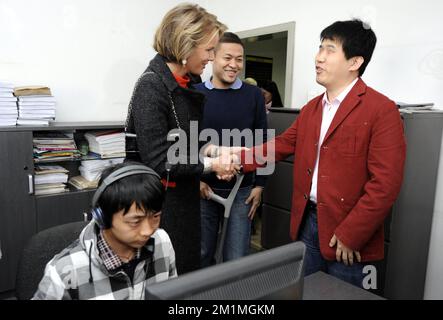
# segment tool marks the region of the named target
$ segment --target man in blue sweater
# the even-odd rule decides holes
[[[201,129],[214,129],[218,134],[220,145],[229,146],[242,146],[251,147],[247,142],[245,136],[241,139],[232,138],[227,141],[222,136],[222,131],[237,129],[243,133],[249,132],[254,137],[253,144],[262,143],[256,138],[259,134],[262,141],[266,141],[267,122],[263,96],[259,88],[242,82],[238,77],[243,67],[244,61],[244,47],[238,36],[227,31],[220,39],[215,52],[215,59],[213,63],[213,76],[210,81],[196,85],[196,89],[204,93],[207,98],[204,108],[202,125]],[[249,250],[251,226],[251,222],[260,203],[265,180],[264,176],[257,176],[252,173],[245,176],[232,206],[223,253],[223,262],[247,255]],[[202,244],[202,267],[208,266],[214,263],[214,257],[219,226],[224,210],[221,205],[209,199],[209,191],[226,198],[235,184],[235,179],[229,182],[219,180],[212,174],[203,177],[200,183],[201,204]]]

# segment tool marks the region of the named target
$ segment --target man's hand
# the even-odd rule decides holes
[[[209,186],[209,185],[201,181],[200,182],[200,195],[202,199],[210,200],[210,193],[213,193],[212,189]]]
[[[229,181],[231,180],[240,168],[240,164],[236,164],[238,158],[236,155],[232,155],[227,153],[222,153],[218,158],[212,158],[212,171],[215,172],[218,179]]]
[[[220,146],[219,149],[220,154],[224,153],[233,154],[238,154],[242,151],[246,151],[250,150],[249,148],[245,147],[230,147]]]
[[[252,221],[254,217],[257,209],[259,206],[261,202],[261,197],[263,188],[261,187],[256,187],[252,189],[250,194],[245,203],[248,204],[252,202],[252,204],[250,210],[248,214],[248,218]]]
[[[334,234],[330,241],[329,246],[333,248],[336,244],[337,245],[336,254],[336,260],[339,262],[344,261],[342,262],[346,265],[351,265],[352,267],[354,260],[354,254],[357,259],[358,262],[361,262],[361,257],[359,252],[358,251],[354,251],[345,246],[336,236],[335,234]]]

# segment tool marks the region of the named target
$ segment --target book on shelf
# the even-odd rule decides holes
[[[77,157],[70,156],[67,156],[63,157],[57,157],[39,158],[34,158],[34,163],[46,163],[64,161],[69,161],[76,160],[79,158]]]
[[[39,175],[43,174],[62,173],[68,173],[69,171],[63,167],[59,165],[39,165],[35,166],[35,174]]]
[[[17,115],[18,113],[17,109],[12,107],[13,108],[6,107],[8,108],[4,108],[0,107],[0,114],[13,114]]]
[[[64,173],[50,173],[46,174],[34,175],[34,184],[36,185],[40,184],[57,183],[66,183],[68,179],[68,174]]]
[[[74,150],[75,146],[69,145],[48,145],[38,144],[34,149],[34,153],[44,153],[50,151],[70,151]]]
[[[72,160],[76,159],[80,157],[79,153],[74,151],[70,152],[60,151],[45,151],[47,152],[35,153],[34,152],[34,156],[35,160],[49,160],[49,159],[53,160],[57,160],[68,159]]]
[[[12,119],[8,120],[0,119],[0,126],[15,126],[17,124],[17,120],[16,119]]]
[[[53,120],[55,119],[55,115],[47,114],[41,113],[43,114],[22,113],[24,112],[19,111],[19,118],[22,120],[41,120],[48,121]]]
[[[77,189],[79,190],[96,188],[98,187],[99,179],[91,181],[88,180],[83,177],[84,176],[78,175],[80,176],[75,176],[70,178],[68,181],[69,184],[73,186]]]
[[[400,109],[419,110],[428,110],[433,108],[434,104],[435,103],[412,103],[396,102],[397,107]]]
[[[7,89],[13,89],[14,87],[14,85],[8,81],[6,80],[0,80],[0,88]]]
[[[34,85],[32,86],[25,86],[15,87],[13,91],[15,96],[21,96],[40,95],[47,95],[52,96],[51,91],[49,87],[43,86]]]
[[[19,104],[20,106],[20,102],[26,102],[30,103],[39,102],[48,102],[55,103],[56,101],[54,96],[50,95],[32,95],[28,96],[19,96],[18,98]]]
[[[33,140],[34,162],[39,162],[63,160],[73,160],[78,159],[81,155],[77,148],[72,132],[38,132],[38,133],[34,133]]]
[[[62,193],[69,192],[69,189],[65,186],[63,187],[57,188],[39,189],[35,189],[34,194],[38,196],[40,195],[44,195],[57,194]]]
[[[107,168],[113,165],[124,162],[124,158],[116,158],[112,159],[92,160],[85,160],[81,161],[81,166],[78,168],[81,174],[86,180],[91,181],[99,180],[101,176],[102,171]]]
[[[66,184],[68,180],[68,170],[60,165],[36,165],[35,168],[34,184],[35,186],[35,195],[51,194],[64,192],[68,191]]]
[[[45,103],[35,103],[33,104],[18,104],[18,108],[21,110],[56,110],[55,105],[55,104],[53,105]]]
[[[53,131],[55,132],[40,132],[34,133],[33,140],[34,144],[38,143],[43,144],[68,144],[75,143],[72,132],[57,132]]]
[[[17,99],[18,98],[11,96],[13,97],[1,97],[0,95],[0,102],[12,102],[16,103]]]
[[[126,152],[106,152],[102,151],[102,153],[97,153],[90,151],[92,152],[89,152],[87,157],[98,159],[110,159],[117,158],[126,157]]]
[[[12,101],[8,101],[4,102],[5,101],[0,101],[0,108],[7,107],[13,107],[17,108],[17,106],[16,102]]]
[[[96,131],[86,132],[84,136],[89,144],[89,150],[94,153],[99,154],[101,158],[121,157],[125,157],[125,133],[120,130],[112,130],[110,131]]]
[[[47,126],[49,125],[49,120],[37,119],[19,119],[21,118],[17,119],[17,125],[24,125]]]

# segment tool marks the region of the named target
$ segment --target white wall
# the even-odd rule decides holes
[[[160,1],[130,0],[123,1],[113,0],[41,0],[37,1],[21,0],[0,0],[0,79],[12,81],[15,85],[41,84],[50,86],[58,102],[56,119],[60,121],[123,120],[126,115],[127,107],[134,84],[154,54],[152,46],[154,32],[165,12],[180,1],[164,0]]]
[[[88,120],[119,120],[125,117],[127,106],[134,83],[155,53],[151,48],[153,35],[164,13],[179,1],[129,0],[125,1],[113,0],[41,0],[37,1],[19,0],[0,0],[0,79],[11,80],[17,85],[32,84],[44,84],[50,86],[58,100],[57,119],[61,121]],[[310,92],[321,92],[321,88],[314,81],[314,58],[319,42],[319,34],[324,27],[336,20],[361,17],[371,21],[379,40],[373,59],[363,78],[371,85],[395,100],[410,102],[431,101],[443,106],[443,42],[442,23],[443,2],[438,0],[375,1],[351,0],[332,1],[326,0],[307,1],[277,0],[273,2],[260,0],[203,0],[195,1],[214,13],[234,31],[241,31],[296,20],[292,106],[298,108],[305,104]]]
[[[208,10],[213,12],[234,31],[240,31],[292,21],[296,21],[292,106],[299,108],[306,103],[309,91],[321,89],[315,84],[314,57],[319,45],[319,34],[323,28],[337,20],[359,17],[370,21],[378,37],[377,47],[372,60],[363,78],[367,83],[395,100],[409,102],[431,101],[443,106],[443,32],[443,20],[441,16],[443,9],[443,2],[438,0],[390,0],[347,0],[333,1],[325,0],[303,1],[285,0],[267,1],[245,0],[241,1],[231,0],[207,0],[202,2]]]

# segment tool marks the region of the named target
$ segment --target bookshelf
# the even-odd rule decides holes
[[[88,131],[124,129],[124,122],[56,122],[46,126],[28,126],[0,127],[0,241],[2,256],[0,260],[0,292],[14,290],[16,270],[21,253],[29,238],[34,234],[44,229],[57,225],[86,219],[95,189],[78,190],[71,186],[67,192],[43,195],[37,195],[33,193],[34,188],[35,164],[59,164],[68,170],[68,178],[80,174],[78,168],[83,160],[99,159],[95,157],[83,157],[78,159],[41,161],[35,163],[33,157],[33,138],[35,133],[50,132],[73,132],[76,143]]]

